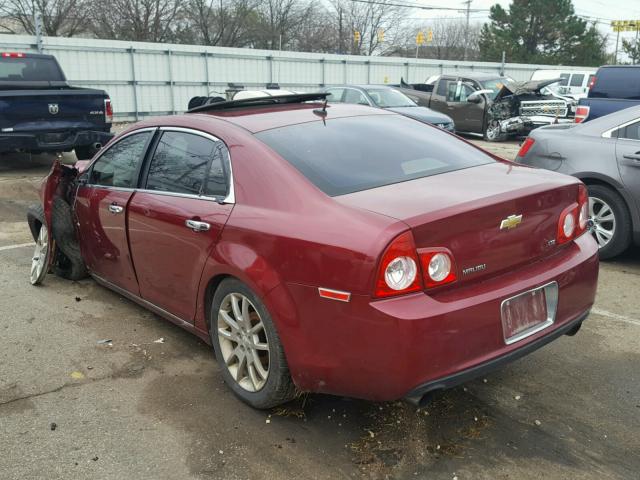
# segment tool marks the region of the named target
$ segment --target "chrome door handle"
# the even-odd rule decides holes
[[[210,224],[208,223],[189,219],[185,221],[186,228],[187,227],[191,229],[195,232],[202,232],[209,231],[210,229]]]
[[[108,210],[113,214],[117,214],[122,213],[124,209],[123,207],[116,204],[111,204],[110,206],[109,204]]]

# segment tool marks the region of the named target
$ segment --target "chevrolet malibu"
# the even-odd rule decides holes
[[[49,271],[73,280],[87,276],[197,335],[212,346],[225,381],[237,396],[254,407],[267,408],[287,401],[303,390],[383,401],[404,398],[421,405],[434,391],[455,386],[522,356],[563,335],[576,334],[594,302],[598,269],[597,244],[586,232],[588,200],[584,185],[573,177],[519,165],[494,156],[442,130],[392,112],[358,105],[326,105],[325,94],[302,94],[207,104],[182,115],[151,119],[133,125],[110,142],[91,160],[66,167],[56,162],[41,189],[41,204],[29,210],[28,221],[36,243],[30,281],[38,285]]]

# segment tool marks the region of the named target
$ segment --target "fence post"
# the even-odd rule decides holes
[[[209,96],[210,86],[209,66],[209,62],[208,59],[209,55],[207,51],[205,51],[204,54],[205,79],[206,83],[206,96]]]
[[[172,64],[172,52],[170,49],[166,51],[167,55],[168,66],[169,82],[171,98],[171,113],[176,114],[175,96],[174,87],[173,69]]]
[[[321,65],[321,82],[320,86],[323,87],[325,86],[325,60],[324,58],[320,58],[319,61]]]
[[[368,60],[364,62],[367,66],[367,82],[365,83],[370,84],[371,82],[371,62],[372,61]]]
[[[346,60],[342,60],[344,66],[343,75],[343,83],[345,84],[349,83],[347,81],[347,62]]]
[[[135,117],[136,121],[140,120],[139,119],[139,111],[138,100],[137,83],[136,76],[135,61],[134,57],[135,53],[135,49],[131,46],[128,50],[130,55],[131,68],[132,74],[132,81],[134,105]]]
[[[410,83],[409,75],[410,73],[410,69],[409,71],[410,66],[409,62],[405,62],[406,72],[406,82],[409,83]]]
[[[269,64],[269,83],[273,83],[273,60],[274,62],[273,56],[267,56],[266,59],[268,60]]]

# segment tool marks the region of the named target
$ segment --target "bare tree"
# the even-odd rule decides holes
[[[181,27],[181,0],[93,0],[91,7],[90,31],[99,38],[106,38],[122,40],[159,42],[166,42],[174,40],[176,30]]]
[[[6,33],[25,33],[33,35],[36,31],[34,17],[36,13],[40,15],[42,24],[42,34],[49,36],[74,36],[86,31],[89,8],[88,7],[88,0],[2,0],[0,4],[0,14],[5,20],[0,28]]]
[[[240,47],[246,46],[251,43],[250,33],[256,12],[258,0],[191,0],[185,9],[185,18],[195,33],[195,41],[200,44]]]

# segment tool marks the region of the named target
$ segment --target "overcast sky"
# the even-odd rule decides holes
[[[608,49],[612,52],[615,48],[616,33],[612,31],[610,24],[611,20],[640,20],[640,0],[573,0],[574,8],[577,14],[589,20],[597,20],[601,33],[609,35]],[[407,0],[413,3],[429,6],[452,8],[460,6],[461,11],[441,10],[433,11],[413,9],[410,17],[415,19],[440,17],[451,18],[464,18],[465,5],[462,0]],[[472,0],[471,7],[471,21],[485,23],[488,19],[488,10],[492,5],[499,3],[507,10],[511,0]],[[636,34],[631,32],[622,32],[620,38],[634,38]],[[472,11],[474,10],[486,10],[484,11]]]

